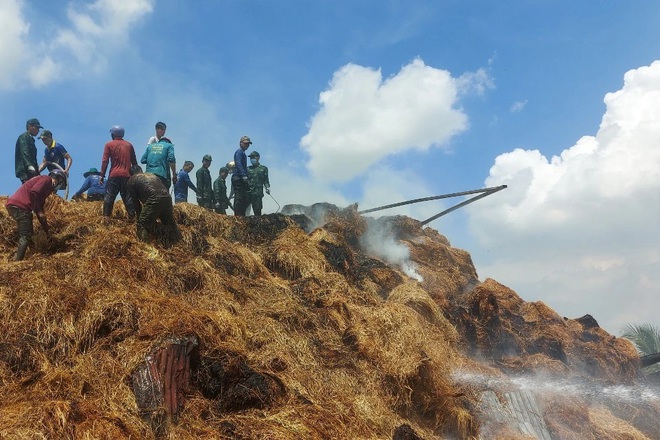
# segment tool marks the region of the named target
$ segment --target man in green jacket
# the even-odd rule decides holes
[[[250,202],[255,216],[260,216],[263,205],[262,200],[264,196],[264,189],[267,194],[270,194],[270,186],[268,174],[268,168],[259,163],[260,155],[258,151],[253,151],[248,155],[252,164],[248,167],[249,195]]]
[[[215,180],[213,184],[213,188],[215,200],[215,204],[214,208],[216,213],[222,214],[226,214],[226,210],[229,206],[233,208],[227,195],[227,191],[226,178],[229,173],[228,167],[221,167],[219,171],[219,177]]]
[[[27,121],[26,126],[26,131],[19,136],[16,142],[15,153],[15,175],[24,183],[29,179],[39,174],[39,165],[37,162],[37,150],[34,138],[42,127],[38,119],[32,118]]]
[[[205,155],[203,158],[202,165],[196,172],[197,200],[198,205],[206,208],[212,210],[214,209],[215,200],[212,185],[212,181],[209,169],[213,158],[209,155]]]
[[[161,137],[157,142],[149,144],[141,159],[141,163],[146,165],[146,172],[155,174],[159,177],[168,191],[169,191],[172,182],[176,183],[177,179],[176,166],[176,162],[173,145],[169,139],[165,137]]]

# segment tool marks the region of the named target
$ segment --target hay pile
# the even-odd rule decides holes
[[[505,379],[505,373],[542,369],[617,384],[635,383],[638,372],[637,357],[631,346],[596,327],[586,328],[580,322],[561,318],[541,303],[525,303],[514,293],[490,279],[480,284],[468,253],[451,247],[445,237],[407,217],[380,219],[377,224],[411,249],[411,257],[424,280],[420,283],[361,249],[360,238],[371,225],[352,209],[325,209],[315,218],[309,215],[248,217],[220,216],[189,204],[176,205],[174,213],[184,239],[169,249],[139,242],[119,202],[112,220],[101,217],[101,202],[71,203],[52,196],[45,210],[56,239],[48,243],[37,225],[35,243],[24,262],[11,262],[17,238],[13,220],[0,208],[0,334],[0,438],[134,438],[301,439],[478,438],[483,418],[477,411],[480,386],[455,380],[451,373],[461,370]],[[660,409],[649,404],[645,407],[602,405],[596,407],[555,396],[545,419],[557,437],[593,431],[598,438],[660,438],[660,432],[645,419],[657,420]],[[163,388],[172,390],[168,401],[142,394],[137,384],[161,374]],[[563,416],[580,423],[556,422]],[[470,358],[477,355],[491,360],[484,362]]]

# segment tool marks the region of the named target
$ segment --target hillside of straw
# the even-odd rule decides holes
[[[45,210],[55,238],[48,242],[36,221],[34,242],[24,262],[11,262],[17,241],[16,223],[0,207],[0,439],[413,439],[530,438],[491,423],[491,415],[480,412],[479,397],[492,381],[507,384],[510,377],[532,376],[612,387],[636,386],[642,382],[637,352],[629,342],[606,333],[589,317],[566,319],[541,302],[525,302],[513,291],[491,279],[479,280],[468,252],[452,247],[446,237],[408,217],[361,218],[353,208],[342,209],[326,205],[308,215],[247,217],[220,216],[188,203],[175,206],[175,215],[184,239],[170,247],[140,242],[119,201],[112,219],[101,217],[101,202],[67,202],[51,196]],[[660,406],[656,400],[635,402],[590,395],[578,396],[549,391],[537,395],[547,427],[556,439],[660,439]],[[134,384],[135,374],[150,353],[174,341],[185,341],[189,350],[189,375],[173,415],[141,405]],[[410,250],[410,257],[423,281],[419,282],[365,250],[361,237],[375,228]],[[462,380],[466,377],[483,377],[488,381]]]

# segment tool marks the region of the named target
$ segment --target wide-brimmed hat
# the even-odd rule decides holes
[[[83,174],[83,175],[85,178],[92,174],[96,175],[100,175],[100,172],[95,168],[90,168],[88,171]]]

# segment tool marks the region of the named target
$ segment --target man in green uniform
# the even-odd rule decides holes
[[[249,195],[250,202],[255,216],[260,216],[263,205],[262,200],[264,196],[264,189],[267,194],[270,194],[270,186],[268,174],[268,168],[259,163],[260,155],[258,151],[253,151],[248,155],[252,164],[248,167]]]
[[[16,142],[15,151],[15,175],[24,183],[29,179],[39,174],[39,165],[37,162],[37,151],[34,138],[42,127],[38,119],[32,118],[27,121],[26,126],[26,131],[19,136]]]
[[[215,200],[215,212],[221,214],[226,214],[226,209],[232,206],[229,199],[227,195],[227,191],[226,178],[229,173],[228,167],[221,167],[219,171],[219,177],[215,180],[213,184],[213,188]]]
[[[198,205],[206,208],[213,211],[215,203],[211,177],[209,169],[213,158],[209,155],[205,155],[203,158],[202,165],[196,172],[197,200]]]

